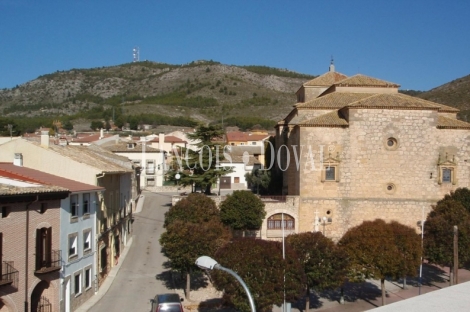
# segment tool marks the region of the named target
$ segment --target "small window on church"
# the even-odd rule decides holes
[[[336,168],[335,166],[325,167],[326,172],[325,173],[325,180],[328,181],[335,181],[336,179],[335,170],[336,172]]]
[[[333,165],[329,164],[325,164],[323,168],[322,175],[322,182],[335,182],[339,181],[339,167],[337,164]]]
[[[439,171],[439,178],[438,183],[441,184],[454,184],[454,186],[457,182],[456,175],[456,167],[454,166],[440,166]]]

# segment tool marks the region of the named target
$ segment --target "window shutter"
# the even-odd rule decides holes
[[[51,259],[52,253],[52,227],[48,227],[46,231],[46,244],[45,248],[46,256],[46,261],[49,267],[52,263]]]
[[[36,229],[36,270],[39,270],[42,266],[42,261],[43,257],[42,252],[43,252],[42,243],[42,229]]]

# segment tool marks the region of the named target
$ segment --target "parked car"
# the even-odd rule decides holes
[[[151,312],[184,312],[182,304],[183,298],[180,298],[178,294],[174,293],[167,294],[160,294],[156,295],[154,299],[151,299]]]

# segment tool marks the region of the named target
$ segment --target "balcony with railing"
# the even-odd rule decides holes
[[[1,263],[0,280],[0,287],[5,286],[11,286],[17,289],[18,285],[19,272],[14,267],[14,262],[12,261],[4,261]]]
[[[39,255],[36,259],[36,267],[35,274],[43,274],[61,270],[61,250],[52,250],[49,252],[47,252],[43,255]]]

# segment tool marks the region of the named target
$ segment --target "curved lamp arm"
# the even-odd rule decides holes
[[[256,312],[254,301],[250,292],[246,284],[245,283],[238,274],[237,274],[232,270],[224,267],[219,264],[218,264],[213,267],[216,269],[218,269],[226,272],[234,276],[240,283],[243,287],[248,297],[251,309],[252,312]]]
[[[195,264],[201,268],[202,269],[206,269],[210,270],[217,269],[224,271],[230,274],[236,278],[240,283],[243,287],[248,297],[251,309],[252,312],[256,312],[256,310],[253,298],[246,284],[245,283],[238,274],[237,274],[232,270],[224,267],[219,264],[213,259],[207,256],[201,256],[196,260]]]

